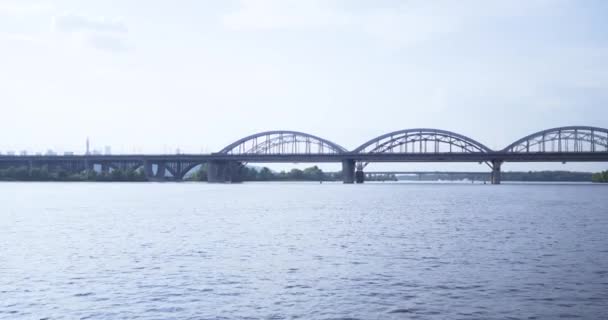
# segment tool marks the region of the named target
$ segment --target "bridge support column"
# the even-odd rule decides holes
[[[90,159],[85,158],[84,163],[84,165],[85,171],[89,172],[94,170],[94,163],[90,161],[88,160]]]
[[[156,177],[162,179],[165,177],[166,171],[166,163],[164,162],[160,162],[156,164],[158,165],[157,166]]]
[[[108,163],[102,162],[101,165],[101,172],[106,174],[110,172],[109,171],[110,168]]]
[[[346,160],[342,160],[342,167],[343,183],[348,184],[353,184],[355,181],[355,160],[351,160],[350,159]]]
[[[355,172],[355,181],[357,184],[361,184],[364,183],[365,179],[365,174],[362,168],[357,168]]]
[[[174,172],[172,173],[174,180],[178,181],[182,181],[183,180],[182,169],[182,163],[181,161],[177,161],[174,170]]]
[[[493,159],[492,164],[491,184],[501,184],[501,166],[503,162],[503,161],[498,160],[494,160]]]
[[[209,161],[207,168],[207,179],[209,183],[221,183],[230,182],[230,175],[231,177],[230,170],[230,163],[227,161]]]
[[[148,180],[154,176],[152,164],[153,163],[147,160],[144,160],[143,168],[144,170],[144,174],[146,178]]]

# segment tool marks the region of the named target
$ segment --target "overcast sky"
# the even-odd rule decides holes
[[[276,129],[298,130],[321,136],[351,149],[377,135],[400,129],[420,127],[447,129],[473,138],[497,150],[524,135],[547,128],[568,125],[608,126],[608,1],[527,0],[489,1],[363,1],[341,0],[160,1],[0,0],[0,150],[59,151],[83,152],[87,135],[96,149],[110,144],[115,152],[173,152],[177,147],[186,152],[215,152],[236,139],[255,132]],[[604,169],[606,164],[565,166],[565,168]]]

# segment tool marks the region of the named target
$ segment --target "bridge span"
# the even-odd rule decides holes
[[[490,181],[491,177],[491,172],[475,171],[405,171],[365,171],[365,178],[366,180],[370,179],[385,178],[388,176],[412,176],[421,181],[424,176],[428,176],[443,177],[448,180],[463,180],[470,177],[474,177],[474,181]]]
[[[501,164],[508,162],[608,162],[608,129],[588,126],[568,126],[539,131],[522,138],[500,150],[493,150],[474,139],[449,131],[425,128],[400,130],[379,136],[350,151],[332,141],[309,134],[295,131],[270,131],[254,134],[235,141],[218,152],[209,154],[169,154],[147,155],[138,154],[110,155],[18,156],[0,155],[0,168],[23,166],[30,168],[45,166],[75,172],[92,170],[96,164],[105,172],[117,169],[134,170],[142,168],[149,179],[166,179],[168,175],[175,180],[182,180],[195,166],[207,164],[208,182],[237,182],[240,168],[247,163],[324,163],[329,162],[342,163],[343,183],[363,183],[365,179],[365,167],[372,162],[470,162],[485,163],[489,166],[492,184],[500,184]]]

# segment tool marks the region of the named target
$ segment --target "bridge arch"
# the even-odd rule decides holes
[[[514,142],[502,150],[503,152],[518,153],[558,152],[608,152],[608,129],[588,126],[565,126],[539,131],[522,138]]]
[[[206,162],[191,162],[186,164],[185,164],[183,168],[181,168],[181,172],[177,172],[177,169],[176,172],[172,175],[179,177],[180,180],[183,180],[185,176],[192,172],[197,167],[206,165]]]
[[[295,131],[277,130],[275,131],[267,131],[253,134],[236,141],[222,149],[218,154],[313,154],[333,154],[347,152],[345,148],[331,141],[306,133]]]
[[[445,130],[424,128],[417,128],[415,129],[408,129],[391,132],[372,139],[352,151],[359,153],[456,153],[491,152],[492,150],[483,144],[473,139],[460,134]]]

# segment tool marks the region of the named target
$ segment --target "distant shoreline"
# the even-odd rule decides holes
[[[174,180],[168,179],[166,180],[128,181],[122,180],[113,181],[107,180],[103,181],[87,180],[0,180],[0,184],[7,183],[68,183],[72,184],[83,183],[98,183],[102,184],[117,183],[132,183],[137,184],[156,183],[201,184],[229,184],[258,183],[296,183],[319,184],[343,184],[343,182],[338,180],[327,181],[295,180],[277,180],[255,181],[239,181],[220,183],[214,183],[205,181],[187,180]],[[368,184],[442,184],[469,185],[473,184],[477,185],[490,184],[489,182],[476,180],[477,181],[463,180],[400,180],[396,181],[392,180],[384,181],[364,181]],[[569,184],[592,185],[608,185],[608,183],[603,182],[585,181],[533,181],[511,180],[503,180],[503,184],[541,184],[552,185]]]
[[[0,182],[183,182],[208,182],[207,169],[204,165],[185,177],[175,178],[169,175],[163,177],[147,174],[141,169],[114,169],[110,168],[106,171],[85,170],[80,172],[59,168],[37,167],[33,168],[21,167],[11,167],[0,169]],[[310,167],[302,170],[294,168],[288,171],[277,172],[265,167],[257,167],[241,166],[229,182],[235,183],[242,182],[300,182],[304,181],[313,182],[343,182],[342,172],[325,172],[316,166]],[[389,181],[398,182],[440,182],[489,183],[491,178],[491,172],[445,172],[440,171],[426,172],[375,172],[365,172],[364,181],[369,182],[377,181],[382,182]],[[501,173],[501,180],[505,182],[590,182],[602,183],[608,181],[608,171],[598,173],[566,171],[506,171]]]

